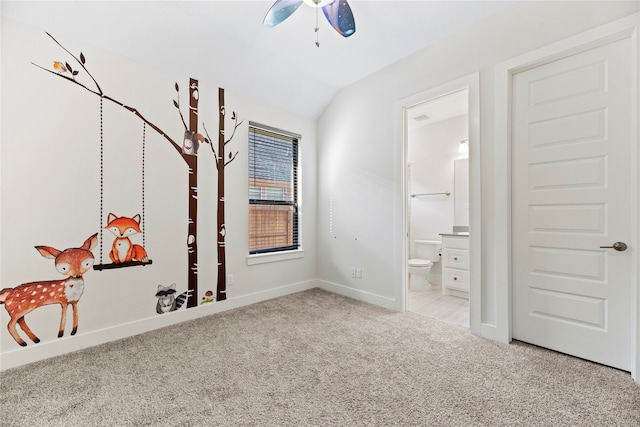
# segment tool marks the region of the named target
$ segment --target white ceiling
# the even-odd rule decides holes
[[[334,31],[320,12],[319,48],[315,46],[316,13],[314,8],[303,5],[289,18],[275,28],[263,27],[262,20],[275,0],[196,1],[2,1],[0,5],[2,15],[43,29],[67,46],[77,40],[177,73],[207,81],[236,93],[311,118],[317,118],[340,89],[449,35],[509,5],[514,1],[409,1],[349,0],[356,22],[356,34],[345,39]]]

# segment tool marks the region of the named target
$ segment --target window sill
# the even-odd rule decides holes
[[[304,257],[304,249],[299,249],[297,250],[278,252],[259,254],[252,254],[247,257],[247,265],[254,265],[275,262],[283,261],[302,258]]]

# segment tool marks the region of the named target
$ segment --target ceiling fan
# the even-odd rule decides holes
[[[332,27],[341,35],[345,37],[349,37],[355,33],[355,22],[351,8],[346,0],[276,0],[267,13],[264,19],[263,24],[268,27],[273,27],[279,24],[285,20],[295,12],[303,2],[310,6],[316,8],[316,25],[315,32],[319,32],[317,13],[317,9],[321,8],[326,18]],[[315,45],[319,46],[318,40]]]

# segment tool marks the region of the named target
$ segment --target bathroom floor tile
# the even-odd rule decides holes
[[[455,324],[469,328],[469,299],[446,295],[442,295],[441,286],[433,283],[429,289],[422,291],[418,291],[410,290],[409,293],[407,310],[416,313],[437,319],[447,323]]]

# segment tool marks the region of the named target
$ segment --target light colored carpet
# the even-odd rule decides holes
[[[397,313],[315,289],[204,318],[3,372],[0,389],[0,425],[5,426],[414,426],[640,426],[640,389],[627,373],[523,344],[501,344],[473,337],[466,329],[412,313]]]

